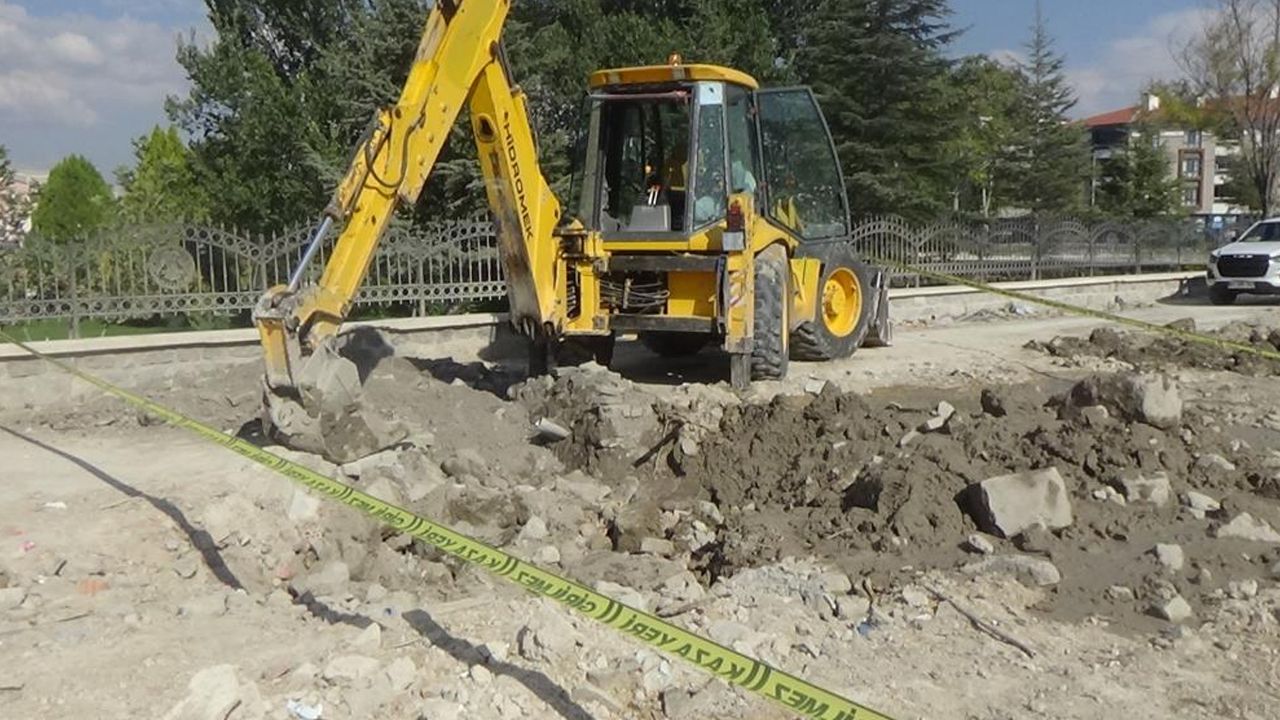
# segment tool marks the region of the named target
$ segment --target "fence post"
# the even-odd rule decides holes
[[[76,250],[78,241],[73,239],[66,246],[67,265],[69,272],[69,284],[70,326],[69,335],[71,339],[80,339],[80,316],[76,254]]]
[[[1041,252],[1042,240],[1040,224],[1037,218],[1033,220],[1033,238],[1031,258],[1030,280],[1035,281],[1039,279],[1039,265]]]

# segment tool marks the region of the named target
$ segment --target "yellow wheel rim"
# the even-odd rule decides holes
[[[822,304],[824,326],[833,336],[844,338],[853,333],[861,316],[863,301],[862,291],[856,274],[850,268],[837,268],[831,274],[824,285]]]

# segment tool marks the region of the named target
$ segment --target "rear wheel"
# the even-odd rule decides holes
[[[653,353],[668,358],[686,357],[698,354],[708,345],[712,337],[710,334],[678,332],[644,332],[639,335],[640,342]]]
[[[1219,283],[1210,284],[1209,290],[1209,294],[1212,304],[1217,305],[1229,305],[1234,304],[1238,296],[1237,292],[1229,289],[1225,284]]]
[[[832,247],[824,261],[823,272],[818,285],[819,296],[816,318],[801,324],[792,334],[791,354],[794,359],[808,361],[824,361],[852,356],[864,343],[872,324],[874,274],[868,266],[858,260],[847,244]]]
[[[750,363],[752,380],[780,380],[786,377],[789,363],[789,329],[791,296],[789,258],[783,246],[773,245],[761,252],[756,259],[754,292],[755,296],[753,333],[754,340]]]

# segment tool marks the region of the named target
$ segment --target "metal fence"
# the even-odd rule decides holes
[[[250,311],[264,288],[285,282],[306,248],[309,227],[280,235],[262,236],[197,225],[156,225],[113,228],[79,242],[61,244],[30,236],[21,247],[0,247],[0,325],[43,320],[67,320],[74,330],[81,319],[144,320],[162,316],[234,315]],[[1195,222],[1103,223],[1028,218],[980,223],[951,222],[922,226],[894,217],[865,218],[855,226],[851,239],[865,256],[889,259],[934,271],[983,280],[1035,279],[1072,275],[1150,272],[1203,263],[1208,250],[1224,241],[1226,230],[1214,232]],[[385,239],[357,301],[358,307],[380,306],[393,312],[424,314],[435,308],[503,298],[505,288],[493,226],[486,218],[393,228]],[[910,273],[896,272],[895,285],[919,285],[928,281]],[[313,279],[328,258],[329,244],[311,267]]]

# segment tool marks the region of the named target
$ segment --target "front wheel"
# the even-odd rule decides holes
[[[1210,285],[1209,290],[1210,299],[1212,304],[1222,306],[1234,304],[1238,296],[1237,292],[1230,289],[1224,284],[1220,283],[1215,283]]]
[[[824,260],[823,271],[818,286],[818,305],[815,319],[801,324],[792,334],[792,358],[805,361],[825,361],[850,357],[865,343],[872,325],[875,305],[875,274],[869,266],[857,260],[852,248],[846,245],[832,246]]]

